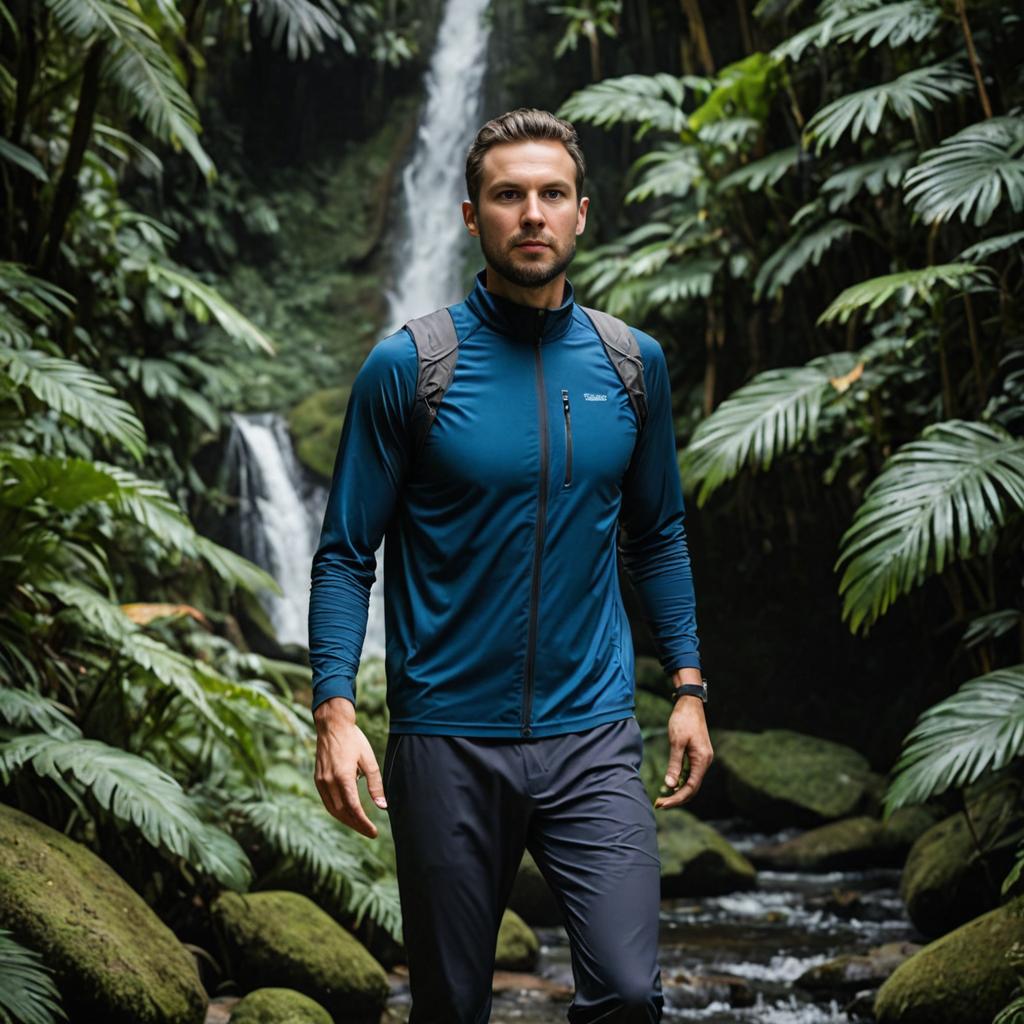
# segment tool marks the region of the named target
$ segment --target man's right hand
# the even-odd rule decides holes
[[[354,703],[343,697],[333,697],[322,702],[313,712],[317,733],[315,783],[326,808],[335,818],[369,838],[376,838],[378,830],[366,814],[359,797],[357,780],[360,774],[366,777],[370,796],[379,807],[386,808],[381,776],[375,756],[368,740],[356,723]]]

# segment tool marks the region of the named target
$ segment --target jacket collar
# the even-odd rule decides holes
[[[574,301],[574,289],[566,278],[561,305],[552,308],[542,309],[517,303],[488,290],[485,285],[486,271],[482,270],[476,274],[474,287],[466,299],[466,303],[474,314],[499,333],[533,343],[539,336],[542,343],[556,340],[566,333],[573,319]]]

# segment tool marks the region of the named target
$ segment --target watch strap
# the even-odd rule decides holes
[[[691,683],[678,685],[672,690],[672,698],[673,702],[686,695],[699,697],[706,705],[708,702],[707,679],[702,678],[702,682],[698,684]]]

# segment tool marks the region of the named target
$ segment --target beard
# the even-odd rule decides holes
[[[548,255],[554,257],[553,262],[520,263],[514,261],[511,254],[505,250],[481,228],[479,234],[482,253],[488,264],[503,277],[511,283],[521,287],[530,288],[542,287],[564,272],[574,259],[576,252],[576,240],[574,236],[568,250],[562,253],[555,246],[550,246]]]

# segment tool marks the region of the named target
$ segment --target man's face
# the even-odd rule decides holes
[[[475,207],[468,201],[463,203],[463,216],[470,234],[480,238],[482,252],[489,266],[514,285],[529,288],[542,287],[565,271],[575,255],[577,237],[584,229],[589,198],[577,199],[575,192],[575,164],[563,145],[554,139],[497,144],[484,154],[479,198]]]

